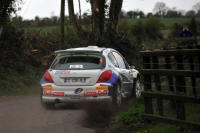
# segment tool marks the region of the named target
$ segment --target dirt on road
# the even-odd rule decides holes
[[[57,104],[53,110],[47,110],[42,108],[40,104],[40,101],[39,96],[36,95],[32,96],[20,96],[4,97],[0,97],[0,133],[95,133],[95,130],[91,128],[84,127],[85,116],[86,114],[81,105],[73,104]]]
[[[119,112],[127,109],[130,101],[130,99],[124,99],[121,108],[112,107],[111,103],[103,102],[93,103],[95,102],[86,103],[72,104],[62,103],[56,104],[55,108],[51,110],[47,110],[41,107],[39,95],[33,95],[31,96],[16,96],[0,97],[0,133],[109,133],[113,132],[109,128],[110,122],[115,114]]]

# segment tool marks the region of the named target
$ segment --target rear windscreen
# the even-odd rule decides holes
[[[86,54],[88,55],[82,54],[79,55],[75,54],[59,54],[55,59],[51,67],[51,69],[64,70],[69,69],[73,70],[74,69],[99,69],[103,67],[104,66],[104,62],[105,62],[103,57],[102,55],[92,54]]]

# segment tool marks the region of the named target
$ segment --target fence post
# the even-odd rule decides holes
[[[200,56],[198,56],[199,68],[200,70]],[[198,48],[196,49],[200,49],[200,45],[195,46]]]
[[[158,75],[154,75],[154,80],[156,88],[157,91],[161,92],[161,87],[160,76]],[[163,100],[160,98],[155,99],[157,100],[157,107],[160,115],[163,116]],[[153,65],[153,69],[159,69],[159,65],[157,64],[159,64],[158,57],[159,56],[152,56]]]
[[[153,107],[152,98],[146,97],[144,97],[145,105],[145,113],[148,114],[153,114]],[[144,91],[152,91],[151,86],[151,75],[143,75],[144,85]],[[150,61],[150,57],[145,56],[144,58],[143,56],[143,65],[144,69],[150,69],[151,67]]]
[[[174,93],[174,86],[173,88],[174,84],[174,81],[172,76],[167,76],[168,79],[169,89],[170,92]],[[165,64],[166,62],[165,67],[167,69],[174,69],[172,67],[171,60],[170,56],[165,56]],[[175,109],[176,109],[176,105],[175,101],[171,101],[171,103],[170,103],[172,108]],[[167,50],[169,49],[164,49]]]
[[[179,76],[175,76],[176,82],[176,92],[180,94],[180,93],[184,93],[186,92],[185,83],[185,77]],[[178,101],[177,102],[177,119],[185,120],[185,107],[184,102]],[[182,70],[184,69],[183,62],[183,55],[185,54],[181,55],[175,56],[175,59],[177,63],[177,70]],[[177,49],[182,49],[181,47]]]
[[[195,77],[191,77],[192,85],[193,92],[194,96],[197,96],[196,83],[196,78]],[[189,56],[190,69],[193,70],[194,70],[194,61],[193,56]],[[195,46],[188,45],[188,49],[193,49],[194,47]]]

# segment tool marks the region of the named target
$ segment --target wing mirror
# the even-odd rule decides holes
[[[135,69],[135,66],[130,66],[130,69]]]

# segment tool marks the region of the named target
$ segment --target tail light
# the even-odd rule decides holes
[[[99,78],[97,82],[98,83],[102,82],[106,82],[106,81],[110,80],[110,79],[112,75],[112,71],[110,70],[106,70],[108,71],[103,72]]]
[[[45,81],[49,83],[54,83],[54,82],[49,72],[47,72],[49,71],[45,72],[44,77]]]

